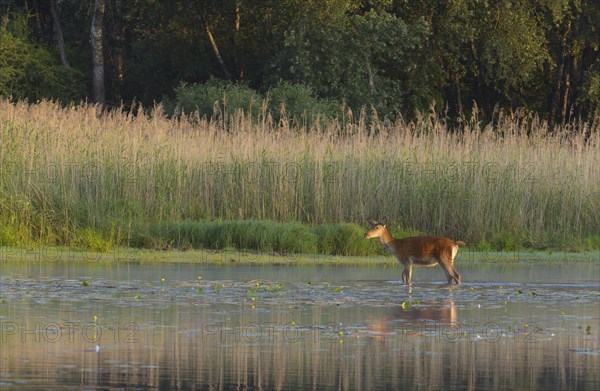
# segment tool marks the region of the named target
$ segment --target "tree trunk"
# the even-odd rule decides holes
[[[566,81],[566,75],[569,71],[567,62],[570,56],[569,52],[570,50],[568,46],[570,43],[569,37],[571,32],[571,21],[567,21],[562,39],[562,44],[560,50],[560,62],[557,68],[555,90],[552,98],[550,110],[550,120],[556,123],[563,123],[564,119],[564,110],[566,95],[566,90],[563,95],[563,81]]]
[[[124,61],[125,33],[125,29],[123,21],[123,5],[122,0],[114,0],[114,16],[111,30],[110,31],[110,39],[107,40],[108,44],[108,53],[110,53],[112,72],[116,77],[116,81],[110,84],[111,86],[111,98],[116,101],[121,101],[123,92],[124,70]]]
[[[103,20],[105,9],[105,0],[94,0],[94,4],[91,31],[92,62],[93,82],[92,100],[96,103],[103,105],[105,104],[104,68],[103,45],[103,34],[104,36]]]
[[[33,0],[33,13],[35,16],[36,26],[39,34],[41,36],[45,35],[43,33],[42,25],[40,17],[39,6],[37,2],[37,0]],[[30,12],[29,7],[29,5],[27,1],[25,1],[25,8],[28,14]]]
[[[50,8],[53,19],[54,33],[57,44],[59,51],[62,64],[66,67],[70,69],[70,65],[65,51],[64,39],[58,11],[56,5],[56,0],[50,0]]]
[[[461,99],[460,82],[459,77],[455,75],[447,82],[444,88],[446,104],[447,115],[451,118],[463,118],[463,111]]]
[[[226,79],[230,81],[231,77],[230,73],[227,68],[226,65],[221,56],[217,45],[215,40],[211,32],[207,21],[205,21],[205,29],[211,45],[213,51],[221,68]]]
[[[464,115],[462,103],[462,99],[460,85],[460,80],[458,76],[455,76],[454,81],[455,86],[456,90],[456,99],[458,114],[460,118],[464,118]]]
[[[124,44],[125,40],[123,23],[122,14],[122,0],[115,0],[115,12],[116,16],[115,20],[113,33],[115,42],[116,42],[115,49],[115,60],[117,71],[117,79],[121,82],[123,81],[124,73],[123,66],[124,68]]]
[[[368,81],[369,89],[370,93],[374,95],[376,94],[376,90],[373,71],[372,70],[369,59],[365,51],[363,54],[367,70],[368,76]]]
[[[241,18],[241,14],[239,0],[236,0],[235,7],[235,60],[236,66],[238,70],[238,75],[239,80],[243,80],[244,76],[244,70],[240,63],[239,46],[240,48],[240,34]]]
[[[562,86],[562,82],[564,62],[564,57],[561,62],[557,68],[556,75],[556,83],[555,90],[552,96],[550,111],[549,120],[555,122],[557,121],[558,106],[559,108]]]
[[[566,63],[564,90],[563,96],[561,114],[561,125],[564,126],[567,121],[568,116],[567,111],[571,91],[570,86],[571,88],[571,72],[572,68],[571,63],[572,65],[572,59],[570,55]]]

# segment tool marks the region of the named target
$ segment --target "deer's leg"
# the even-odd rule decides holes
[[[412,264],[408,263],[404,265],[406,266],[405,267],[404,270],[402,274],[402,279],[404,284],[409,285],[411,284],[412,268]]]
[[[455,281],[457,285],[460,284],[460,274],[455,270],[453,265],[454,261],[454,258],[458,250],[458,247],[455,247],[451,253],[449,257],[449,264],[453,276],[453,280]]]
[[[452,254],[448,263],[450,274],[451,272],[452,280],[454,280],[457,285],[460,284],[460,277],[459,273],[455,270],[453,264],[454,258],[454,254]],[[448,282],[451,283],[451,281]]]
[[[451,284],[452,282],[453,277],[451,273],[448,269],[448,268],[444,266],[443,268],[446,275],[448,284]]]
[[[460,284],[460,275],[454,269],[451,263],[447,263],[442,261],[443,262],[439,262],[440,265],[443,269],[445,273],[447,278],[448,284],[452,284],[453,281],[457,282],[456,283],[456,284]]]
[[[460,285],[460,276],[458,272],[454,269],[453,268],[454,280],[458,286],[459,283]]]

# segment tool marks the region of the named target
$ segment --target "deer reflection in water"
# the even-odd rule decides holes
[[[385,315],[371,318],[367,320],[367,336],[375,340],[383,341],[386,336],[397,336],[400,332],[405,338],[420,337],[427,333],[441,333],[446,329],[455,327],[457,324],[457,310],[456,305],[452,299],[447,300],[417,301],[407,301],[396,307],[394,307]]]

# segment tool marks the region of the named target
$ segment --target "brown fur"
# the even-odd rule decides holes
[[[403,283],[411,285],[412,265],[425,266],[434,266],[438,264],[442,267],[446,274],[449,285],[453,282],[460,285],[460,275],[454,268],[453,262],[459,247],[466,244],[461,241],[455,241],[445,237],[431,236],[412,237],[403,239],[393,239],[386,228],[387,220],[384,218],[383,222],[370,221],[372,225],[371,229],[365,233],[365,238],[369,239],[377,237],[380,241],[391,253],[395,255],[398,261],[404,265],[404,270],[402,274]]]

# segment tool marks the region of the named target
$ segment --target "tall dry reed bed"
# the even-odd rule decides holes
[[[246,116],[242,113],[213,121],[195,117],[168,119],[161,115],[135,115],[119,110],[103,113],[93,105],[63,107],[47,101],[32,105],[2,101],[0,107],[0,243],[20,245],[35,241],[50,244],[75,245],[82,241],[104,240],[117,245],[139,244],[139,236],[150,235],[163,225],[214,219],[292,221],[315,225],[348,222],[365,225],[366,219],[386,216],[396,225],[430,234],[446,235],[485,247],[513,248],[519,246],[575,248],[598,248],[600,244],[600,130],[579,122],[551,132],[536,116],[499,117],[492,128],[473,119],[455,132],[449,132],[444,121],[433,115],[425,115],[411,122],[374,120],[368,124],[363,117],[337,122],[314,123],[309,129],[287,122],[273,123],[268,115]]]

